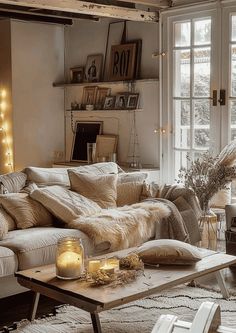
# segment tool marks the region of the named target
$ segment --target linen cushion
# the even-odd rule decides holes
[[[0,240],[1,240],[7,235],[8,231],[9,230],[13,230],[14,228],[14,221],[10,215],[0,206]]]
[[[6,247],[4,247],[0,246],[0,277],[5,276],[12,275],[17,270],[18,264],[17,258],[13,251]]]
[[[118,176],[117,189],[117,205],[118,207],[126,205],[128,205],[136,203],[140,201],[140,196],[142,191],[144,180],[149,176],[145,173],[138,172],[134,172],[132,173],[127,173],[121,174]]]
[[[139,256],[143,261],[144,263],[156,265],[156,264],[179,265],[191,265],[195,263],[200,260],[201,260],[202,256],[200,250],[193,246],[187,243],[182,242],[177,240],[165,239],[160,240],[155,240],[144,243],[142,246],[138,248],[137,252]]]
[[[46,168],[32,167],[28,167],[24,170],[27,175],[27,177],[28,181],[36,183],[39,187],[47,186],[52,185],[60,185],[69,186],[69,181],[67,173],[67,168]]]
[[[196,243],[201,239],[200,231],[198,225],[198,220],[193,210],[186,200],[181,196],[172,202],[175,204],[179,211],[182,217],[188,232],[191,244],[195,244]]]
[[[72,220],[76,218],[80,215],[90,215],[101,211],[101,209],[96,203],[89,199],[75,192],[71,191],[64,187],[60,186],[50,186],[33,191],[30,195],[32,198],[40,203],[45,207],[55,216],[59,219],[66,223],[68,223]]]
[[[92,200],[98,204],[102,208],[116,207],[117,191],[117,181],[118,175],[110,174],[95,176],[97,175],[79,173],[73,170],[68,170],[69,177],[72,190]]]
[[[5,175],[0,175],[0,184],[2,185],[1,188],[1,194],[10,193],[18,193],[25,185],[27,178],[26,174],[22,172],[12,172],[14,173],[3,174]]]
[[[109,174],[116,174],[124,172],[122,170],[116,163],[112,162],[103,162],[101,163],[97,163],[90,165],[78,166],[80,167],[73,168],[73,170],[75,170],[78,172],[83,173],[87,173],[96,175]]]
[[[17,194],[12,194],[0,196],[0,202],[3,207],[11,216],[15,221],[18,229],[24,229],[29,228],[35,226],[48,226],[53,224],[53,218],[49,211],[40,204],[32,199],[26,194],[19,193]]]
[[[92,255],[94,250],[93,244],[89,238],[82,232],[78,230],[49,227],[36,227],[32,228],[23,230],[16,230],[9,232],[7,237],[0,243],[5,247],[9,248],[11,250],[16,254],[18,259],[19,265],[18,269],[21,270],[27,269],[43,265],[46,265],[55,263],[57,245],[57,241],[62,238],[67,236],[80,238],[84,247],[85,252],[85,256]]]

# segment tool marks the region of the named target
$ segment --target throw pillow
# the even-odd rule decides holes
[[[20,193],[16,194],[12,194],[0,196],[0,202],[3,207],[11,216],[15,221],[18,229],[24,229],[29,228],[35,226],[51,226],[53,222],[52,215],[40,204],[34,200],[30,198],[27,194]]]
[[[40,187],[48,186],[53,185],[58,185],[69,186],[69,181],[67,172],[67,168],[48,168],[32,167],[28,167],[24,170],[27,175],[28,182],[29,181],[35,183]]]
[[[175,204],[179,211],[182,217],[188,232],[191,244],[195,244],[201,240],[200,230],[198,226],[198,220],[193,210],[186,200],[181,196],[172,202]]]
[[[187,243],[175,240],[167,239],[162,239],[160,240],[155,240],[144,243],[141,247],[138,248],[137,253],[144,263],[154,265],[158,264],[177,265],[191,265],[202,259],[201,253],[199,249]]]
[[[1,190],[1,194],[12,193],[18,193],[25,185],[27,178],[26,174],[22,172],[11,172],[13,173],[3,174],[5,175],[0,175]]]
[[[120,174],[118,177],[117,190],[117,205],[118,207],[126,205],[130,205],[139,202],[142,191],[144,181],[147,177],[147,173],[136,172],[132,172],[134,173],[126,173]]]
[[[14,222],[10,215],[8,215],[6,211],[0,206],[0,240],[4,239],[4,238],[7,234],[9,230],[8,224],[12,224],[12,220],[14,224]]]
[[[74,219],[81,215],[88,216],[100,212],[101,208],[97,204],[91,200],[75,192],[71,191],[66,188],[62,186],[49,186],[44,188],[38,189],[32,192],[30,195],[33,199],[39,202],[51,212],[55,216],[60,220],[66,223],[70,222]]]
[[[102,163],[97,163],[90,165],[88,165],[80,166],[72,169],[76,171],[76,172],[83,173],[87,173],[96,175],[109,174],[117,174],[124,171],[115,163],[113,162],[100,162]]]
[[[102,208],[116,207],[117,191],[117,181],[118,175],[110,174],[97,176],[90,174],[79,173],[73,170],[68,169],[68,173],[72,190],[92,200],[98,204]]]

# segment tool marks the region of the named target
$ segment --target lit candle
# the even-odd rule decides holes
[[[100,260],[90,260],[88,263],[88,271],[89,273],[96,272],[100,269],[101,265],[101,264]]]
[[[102,269],[100,270],[108,274],[114,274],[115,271],[114,267],[106,262],[100,269]]]
[[[56,265],[57,271],[57,276],[61,277],[66,279],[77,278],[83,273],[82,256],[80,254],[70,251],[66,251],[59,255],[57,259]]]
[[[109,258],[111,259],[107,259],[106,263],[109,265],[113,267],[115,272],[119,270],[119,259],[115,258]]]

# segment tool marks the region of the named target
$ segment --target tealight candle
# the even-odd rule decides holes
[[[118,271],[119,269],[119,259],[115,258],[110,258],[108,259],[107,259],[106,263],[114,268],[114,271]]]
[[[91,273],[96,272],[100,269],[101,265],[101,264],[100,260],[90,260],[88,263],[88,273]]]
[[[106,262],[105,263],[101,268],[100,266],[101,271],[103,271],[108,274],[114,274],[115,270],[114,267]]]

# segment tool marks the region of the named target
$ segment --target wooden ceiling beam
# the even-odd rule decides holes
[[[136,9],[113,6],[104,5],[100,4],[96,4],[92,2],[87,2],[79,0],[0,0],[0,4],[6,4],[22,6],[44,9],[49,10],[55,10],[65,12],[77,13],[95,16],[106,17],[135,21],[150,22],[158,22],[158,12],[152,12]]]
[[[167,8],[171,6],[172,1],[168,0],[118,0],[116,1],[123,2],[128,2],[134,4],[139,4],[152,7],[155,7],[159,9],[163,9]]]

